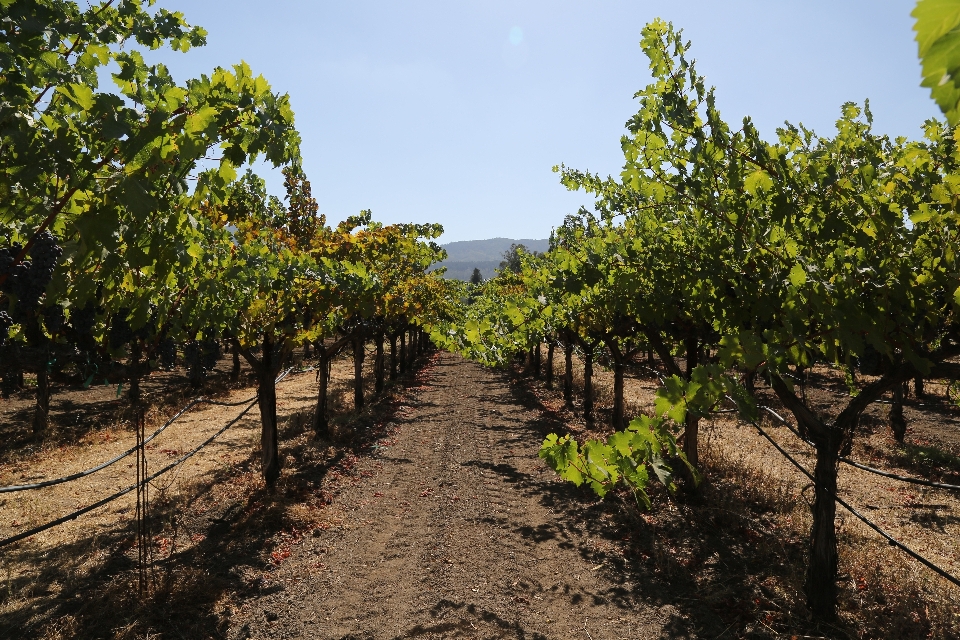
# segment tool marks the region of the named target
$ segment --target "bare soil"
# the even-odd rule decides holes
[[[547,432],[604,438],[612,376],[598,366],[596,381],[600,412],[592,424],[562,406],[559,390],[509,371],[493,371],[448,354],[435,354],[378,398],[373,395],[370,357],[365,365],[366,410],[352,411],[352,363],[347,356],[334,362],[331,390],[334,441],[319,440],[308,430],[317,387],[311,371],[293,375],[278,387],[283,474],[275,493],[264,490],[257,461],[258,423],[256,408],[210,447],[152,487],[152,568],[147,592],[138,593],[132,497],[0,551],[0,638],[588,638],[960,638],[960,592],[884,543],[846,514],[840,518],[842,614],[836,625],[815,624],[807,615],[802,594],[809,515],[807,481],[751,429],[723,414],[704,424],[701,454],[707,482],[673,497],[655,487],[653,509],[644,512],[622,491],[601,502],[588,490],[558,481],[536,455]],[[70,414],[55,402],[65,398],[90,421],[59,421],[43,441],[29,436],[30,397],[0,404],[6,447],[0,463],[0,485],[28,482],[85,468],[133,445],[133,435],[114,389],[68,390],[55,396],[54,415]],[[946,389],[931,383],[929,398],[909,401],[906,445],[891,439],[883,405],[872,407],[851,457],[901,473],[957,483],[960,470],[959,412],[946,398]],[[960,571],[958,500],[948,492],[909,487],[844,467],[840,483],[842,494],[918,551],[954,572]],[[58,516],[132,482],[134,471],[125,461],[87,479],[38,492],[0,495],[0,538]],[[151,444],[152,469],[191,448],[239,412],[239,408],[200,406]],[[173,373],[150,377],[152,425],[160,423],[191,394]],[[626,382],[630,413],[651,411],[657,378],[637,367]],[[837,372],[822,368],[810,392],[827,412],[844,402],[845,385]],[[813,463],[807,447],[784,427],[764,424],[804,465]],[[225,401],[250,397],[254,389],[213,379],[207,393]]]
[[[700,455],[706,482],[695,492],[654,501],[652,511],[640,514],[636,534],[663,543],[674,562],[673,586],[689,579],[698,585],[702,605],[712,607],[728,626],[725,637],[788,637],[792,635],[835,638],[960,638],[960,590],[896,549],[842,508],[837,507],[840,561],[841,615],[837,625],[812,624],[804,606],[803,587],[812,495],[810,481],[751,426],[723,413],[701,423]],[[960,409],[948,396],[948,381],[927,381],[924,398],[908,397],[904,412],[909,426],[904,444],[895,441],[889,426],[889,404],[873,404],[863,417],[850,457],[862,463],[899,474],[960,485]],[[902,483],[841,464],[838,481],[841,496],[893,536],[955,576],[960,576],[960,492]],[[575,358],[575,407],[565,410],[559,388],[563,361],[557,357],[554,389],[530,381],[537,396],[580,439],[607,438],[614,377],[609,369],[596,367],[594,393],[601,408],[595,421],[585,422],[582,416],[582,368]],[[824,365],[812,370],[805,392],[810,403],[825,416],[837,415],[850,397],[842,373]],[[628,415],[653,412],[659,362],[651,369],[641,364],[630,367],[624,384]],[[813,451],[786,427],[766,416],[761,426],[806,469],[814,468]],[[760,383],[759,400],[793,422],[773,393]],[[730,553],[719,553],[724,569],[711,577],[709,555],[720,544]],[[670,572],[669,563],[658,567]]]
[[[243,605],[244,613],[234,619],[232,637],[273,638],[637,638],[697,636],[690,617],[660,600],[646,575],[634,572],[608,549],[624,532],[596,527],[603,509],[567,485],[558,483],[536,454],[546,428],[555,428],[522,398],[508,374],[491,371],[451,355],[439,355],[423,384],[412,391],[408,408],[393,421],[388,435],[375,444],[376,454],[360,459],[350,474],[331,477],[328,484],[343,515],[337,526],[318,530],[295,549],[270,578],[268,592]]]

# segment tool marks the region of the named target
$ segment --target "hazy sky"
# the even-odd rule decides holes
[[[638,44],[643,24],[659,16],[684,29],[699,69],[716,88],[719,108],[731,124],[750,114],[766,136],[785,120],[802,123],[828,135],[844,101],[870,99],[879,132],[916,137],[923,119],[939,114],[920,82],[911,18],[912,0],[698,1],[436,1],[159,0],[158,5],[183,12],[189,21],[208,29],[208,46],[182,54],[159,54],[179,80],[244,60],[271,82],[274,91],[290,93],[303,143],[304,166],[321,209],[333,221],[369,207],[381,222],[441,222],[447,230],[441,242],[502,236],[543,238],[568,214],[592,202],[585,194],[565,191],[550,167],[560,163],[605,174],[618,174],[622,164],[619,142],[625,121],[637,110],[632,96],[651,78]],[[282,181],[268,177],[271,191],[282,196]]]

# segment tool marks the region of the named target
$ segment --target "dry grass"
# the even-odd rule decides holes
[[[74,638],[219,637],[250,596],[278,590],[282,576],[275,570],[292,548],[315,530],[338,526],[344,517],[326,486],[327,477],[348,477],[368,438],[390,429],[390,415],[403,409],[394,393],[358,415],[352,411],[352,361],[344,357],[335,363],[329,405],[338,442],[315,441],[307,428],[316,386],[309,372],[278,387],[284,473],[275,494],[263,490],[256,453],[259,427],[255,413],[174,473],[160,479],[153,491],[154,565],[150,594],[138,596],[132,496],[5,551],[0,566],[0,637]],[[960,638],[960,592],[882,541],[848,515],[839,520],[842,614],[837,626],[818,626],[808,618],[802,595],[809,516],[807,481],[753,431],[729,419],[703,424],[700,456],[708,480],[698,491],[671,497],[660,491],[650,512],[639,512],[626,496],[596,514],[625,535],[616,552],[653,580],[664,601],[714,619],[721,637]],[[960,504],[945,492],[921,491],[844,467],[840,480],[843,494],[898,537],[955,573],[960,572]],[[887,435],[881,406],[871,411],[853,456],[873,464],[949,480],[958,452],[940,424],[956,417],[938,404],[928,421],[911,412],[910,446],[900,449]],[[119,415],[113,425],[88,429],[75,439],[57,436],[21,456],[8,455],[0,468],[0,484],[53,476],[85,467],[133,444],[133,433]],[[121,464],[88,480],[2,499],[1,536],[64,513],[131,482],[133,470]],[[555,390],[532,384],[543,405],[580,437],[604,436],[612,402],[612,373],[596,366],[597,421],[587,425],[577,411],[564,412],[560,398],[562,355],[558,350]],[[205,407],[156,441],[150,465],[157,465],[204,438],[240,410]],[[627,378],[628,412],[650,411],[657,380],[636,370]],[[808,451],[786,429],[769,424],[770,432],[808,467],[812,461]],[[158,423],[177,402],[157,403],[151,421]],[[223,389],[224,399],[248,397],[252,389]],[[366,375],[367,394],[372,394],[372,375]]]
[[[691,599],[714,611],[726,629],[721,637],[789,637],[794,634],[834,638],[960,638],[960,590],[891,546],[841,508],[838,519],[841,585],[841,616],[835,627],[813,624],[804,605],[803,588],[812,494],[808,479],[801,474],[750,427],[721,416],[701,427],[700,457],[707,481],[694,493],[683,491],[673,499],[660,491],[651,512],[638,512],[627,498],[621,508],[635,535],[626,553],[661,576],[678,603]],[[844,496],[897,538],[956,575],[960,575],[960,517],[960,499],[949,492],[899,483],[844,466],[838,479]],[[913,409],[908,437],[928,445],[941,454],[940,467],[906,468],[912,444],[902,448],[891,439],[881,404],[871,409],[852,457],[902,473],[928,471],[927,476],[952,481],[948,468],[959,452],[952,451],[955,434],[943,432],[938,413],[925,420]],[[575,358],[575,411],[563,411],[560,396],[563,368],[562,352],[557,351],[554,391],[533,385],[543,404],[558,414],[577,437],[606,437],[612,399],[613,373],[597,365],[594,376],[595,393],[600,404],[596,422],[588,424],[581,419],[582,370]],[[651,411],[658,381],[639,368],[628,373],[624,387],[629,416]],[[784,428],[768,423],[765,428],[808,469],[815,460],[806,446]],[[841,400],[827,394],[813,399],[826,409]],[[927,393],[937,394],[938,386],[928,383]],[[832,379],[837,388],[843,389],[842,379]],[[821,376],[837,376],[824,369]]]
[[[391,412],[397,409],[399,387],[390,387],[382,399],[359,414],[353,411],[353,364],[349,354],[333,362],[329,406],[335,442],[317,441],[308,427],[317,392],[313,373],[296,374],[277,387],[283,473],[275,493],[266,492],[258,471],[259,418],[255,410],[196,456],[152,484],[150,517],[153,560],[148,593],[138,593],[137,554],[132,493],[84,517],[6,548],[0,568],[0,637],[73,638],[218,637],[227,627],[244,594],[273,589],[273,570],[289,553],[290,548],[313,530],[335,526],[340,519],[331,497],[323,488],[323,478],[350,468],[370,436],[382,435]],[[0,537],[44,522],[134,482],[134,469],[124,461],[86,479],[38,491],[10,494],[4,498]],[[0,470],[0,483],[9,484],[58,475],[87,467],[133,445],[135,436],[129,426],[119,420],[107,428],[90,430],[74,444],[40,447],[18,460],[12,453]],[[150,467],[156,468],[196,445],[242,409],[205,406],[196,408],[149,445]],[[365,360],[365,396],[373,398],[372,357]],[[223,390],[222,399],[235,400],[251,396],[253,388]],[[150,421],[158,425],[172,410],[156,407]]]

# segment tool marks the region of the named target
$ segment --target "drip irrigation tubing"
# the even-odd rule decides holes
[[[915,478],[896,474],[878,469],[844,458],[840,458],[841,462],[865,471],[878,475],[905,482],[938,488],[953,490],[960,490],[960,485],[956,485],[945,483],[941,483],[920,478]]]
[[[833,494],[834,500],[862,522],[886,539],[891,546],[895,546],[911,557],[936,573],[956,586],[960,587],[960,578],[956,577],[919,554],[892,536],[870,520],[861,514],[853,507],[837,495]],[[796,467],[816,485],[816,481],[813,475],[780,446],[774,439],[761,428],[757,422],[751,421],[752,426],[776,448],[778,452]]]
[[[240,414],[215,433],[192,450],[140,482],[127,487],[112,495],[57,519],[16,535],[0,540],[0,548],[49,529],[65,523],[117,499],[146,484],[186,461],[241,419],[256,403],[258,399],[254,398]]]
[[[138,447],[134,446],[121,454],[92,468],[62,477],[24,485],[15,485],[0,487],[0,494],[39,489],[64,483],[86,477],[112,465],[134,453]],[[227,407],[240,406],[256,400],[256,396],[239,402],[224,402],[212,400],[202,397],[192,400],[175,414],[170,419],[144,440],[142,444],[145,445],[154,439],[178,419],[187,411],[198,404],[208,404]],[[292,369],[288,369],[276,379],[275,384],[283,380]]]
[[[839,457],[840,462],[870,473],[902,482],[949,490],[960,490],[960,485],[938,482],[925,479],[901,475],[879,469],[857,462],[846,457]],[[765,406],[759,406],[758,408],[767,412],[809,446],[815,446],[813,442],[803,437],[798,430],[772,408]],[[664,377],[656,370],[644,365],[637,365],[656,375],[663,384]],[[727,409],[710,412],[714,413],[728,413],[737,412],[739,409]],[[734,399],[727,395],[726,399],[736,404]],[[799,379],[791,374],[787,374],[790,378]],[[890,402],[880,400],[876,402]]]
[[[846,457],[837,458],[844,463],[867,472],[903,482],[950,490],[960,490],[960,485],[944,483],[918,478],[908,476],[904,476],[865,465],[852,460]],[[795,435],[807,444],[811,446],[816,446],[812,442],[802,437],[798,430],[793,427],[787,420],[770,408],[762,405],[760,408],[764,410],[776,418],[779,422],[785,426]]]

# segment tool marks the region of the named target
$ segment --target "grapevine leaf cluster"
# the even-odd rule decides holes
[[[551,436],[540,452],[560,475],[604,495],[618,484],[630,488],[643,503],[647,484],[656,475],[670,488],[673,479],[656,472],[676,462],[698,468],[698,422],[731,401],[744,419],[756,420],[755,380],[764,380],[797,421],[801,435],[815,445],[817,456],[812,552],[806,587],[809,604],[816,614],[830,618],[836,611],[836,461],[852,444],[859,418],[869,403],[915,377],[943,375],[956,368],[951,359],[960,353],[960,263],[955,249],[960,243],[960,156],[951,126],[935,119],[923,123],[921,140],[891,139],[873,131],[869,103],[842,105],[833,135],[825,136],[787,122],[771,141],[763,138],[748,117],[735,127],[722,119],[713,93],[688,56],[688,44],[671,24],[658,20],[644,27],[641,43],[654,79],[636,94],[638,109],[621,141],[625,164],[619,176],[605,178],[561,165],[555,168],[565,186],[594,195],[594,211],[579,210],[554,231],[548,253],[523,259],[519,273],[505,273],[479,287],[458,323],[436,333],[434,340],[491,364],[504,364],[546,342],[579,352],[587,375],[595,357],[614,371],[613,437],[579,443]],[[843,369],[854,391],[845,407],[830,416],[810,404],[793,382],[819,362]],[[627,422],[623,413],[623,371],[645,354],[662,369],[653,415]],[[918,24],[918,34],[936,55],[950,46],[929,43],[956,37],[956,19],[937,22],[935,33]],[[935,79],[955,93],[953,66]],[[917,8],[924,11],[950,3],[927,2]],[[645,440],[658,446],[623,445]]]

